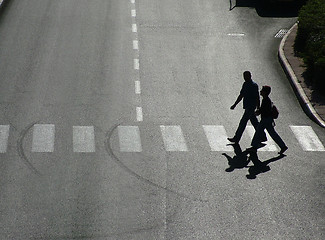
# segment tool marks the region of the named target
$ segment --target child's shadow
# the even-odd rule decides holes
[[[246,175],[247,179],[255,179],[258,174],[264,173],[270,171],[270,167],[268,165],[269,163],[274,162],[283,158],[286,156],[282,154],[277,157],[275,157],[263,162],[260,161],[257,155],[257,153],[250,153],[250,155],[248,159],[252,161],[255,164],[252,166],[250,166],[248,171],[249,173],[250,174]]]
[[[228,172],[231,172],[236,169],[241,169],[247,167],[247,166],[250,161],[246,153],[242,151],[240,145],[238,144],[228,144],[232,146],[233,146],[235,154],[234,158],[225,153],[221,154],[223,155],[227,158],[229,167],[224,171]]]

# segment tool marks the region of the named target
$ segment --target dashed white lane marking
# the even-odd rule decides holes
[[[278,149],[275,142],[274,141],[270,136],[267,131],[265,131],[267,136],[267,141],[265,142],[266,146],[263,147],[258,149],[260,151],[278,151]],[[252,139],[255,133],[255,130],[253,126],[247,126],[246,128],[251,139]]]
[[[132,31],[133,33],[137,33],[137,24],[132,24]]]
[[[233,147],[229,146],[226,145],[227,141],[227,134],[225,129],[224,126],[212,125],[203,125],[203,127],[204,131],[209,143],[212,152],[213,151],[233,151]]]
[[[138,50],[139,48],[138,40],[133,40],[133,48],[134,50]]]
[[[166,151],[188,151],[188,149],[180,126],[166,126],[162,125],[160,126],[164,144]]]
[[[132,24],[133,40],[133,50],[135,50],[137,51],[136,56],[138,57],[139,55],[138,51],[139,51],[138,31],[136,21],[136,15],[137,15],[136,11],[135,0],[130,0],[131,4],[132,4],[131,9],[131,10]],[[139,72],[137,72],[137,80],[135,80],[135,94],[138,95],[138,100],[139,98],[141,103],[141,94],[140,79]],[[143,107],[139,106],[137,107],[136,108],[136,118],[138,122],[139,122],[143,121],[143,117],[142,108]],[[134,70],[140,70],[140,67],[139,58],[135,58],[133,60],[133,66]]]
[[[32,152],[53,152],[54,150],[55,129],[55,125],[51,124],[35,124],[33,128],[33,133],[32,148]]]
[[[134,9],[131,10],[131,15],[132,17],[136,17],[136,10]]]
[[[138,122],[142,122],[143,120],[143,116],[142,107],[136,107],[136,117]]]
[[[306,151],[325,151],[325,149],[323,145],[316,134],[313,130],[311,126],[289,126],[296,137],[302,148]]]
[[[0,125],[0,153],[5,153],[7,150],[8,143],[9,133],[10,126],[8,125]]]
[[[134,59],[134,68],[135,70],[139,70],[139,64],[140,66],[139,62],[139,59]]]
[[[118,133],[120,149],[121,152],[142,152],[142,148],[140,134],[139,127],[137,126],[118,126]]]
[[[91,152],[95,152],[95,146],[94,127],[92,126],[73,126],[73,151],[76,152],[84,153]]]
[[[141,88],[140,81],[135,81],[135,93],[137,94],[141,94]]]

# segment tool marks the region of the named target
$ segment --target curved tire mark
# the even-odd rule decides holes
[[[115,131],[120,124],[116,124],[107,132],[106,137],[105,144],[105,148],[107,152],[114,160],[119,166],[131,175],[135,177],[139,180],[157,188],[162,189],[166,191],[174,194],[183,198],[189,199],[190,200],[199,202],[203,203],[207,203],[209,201],[198,198],[194,198],[182,193],[177,192],[174,190],[164,187],[145,178],[135,172],[129,168],[115,155],[110,143],[113,132]]]
[[[21,132],[19,137],[17,141],[17,150],[20,157],[28,168],[35,174],[39,176],[43,176],[42,175],[31,163],[27,157],[24,151],[23,144],[23,142],[26,136],[29,131],[35,124],[39,122],[39,121],[35,122],[34,122],[29,125]]]

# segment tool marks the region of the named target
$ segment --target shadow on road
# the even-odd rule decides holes
[[[2,21],[2,19],[5,15],[8,10],[9,6],[10,8],[11,2],[12,1],[4,0],[2,2],[2,4],[0,4],[0,24]],[[0,1],[1,3],[1,0]]]
[[[265,161],[263,162],[260,161],[258,157],[257,153],[250,153],[249,160],[250,160],[255,164],[252,166],[250,166],[248,171],[249,173],[249,174],[245,176],[249,179],[255,179],[257,175],[270,171],[271,169],[268,165],[272,162],[278,161],[279,160],[285,157],[286,155],[283,154]]]
[[[280,18],[297,17],[300,9],[303,5],[306,2],[303,0],[299,0],[294,2],[288,3],[270,3],[265,0],[229,0],[230,2],[230,7],[229,9],[230,11],[238,7],[244,7],[255,8],[258,15],[262,17],[276,17]]]
[[[247,166],[250,161],[248,158],[247,154],[241,150],[241,148],[239,144],[228,144],[230,145],[234,148],[235,156],[232,157],[225,153],[221,154],[227,158],[229,167],[224,171],[229,172],[231,172],[235,170],[236,169],[241,169],[247,167]]]
[[[234,153],[236,154],[232,157],[226,153],[221,154],[227,158],[229,167],[224,171],[228,172],[232,172],[236,169],[248,168],[248,172],[249,174],[245,176],[249,179],[255,179],[257,175],[270,171],[271,169],[268,165],[273,162],[277,161],[287,156],[283,154],[265,161],[260,161],[256,152],[248,153],[246,151],[242,151],[242,150],[239,144],[228,144],[231,145],[234,149]],[[248,165],[251,160],[254,165],[252,166],[248,166]]]

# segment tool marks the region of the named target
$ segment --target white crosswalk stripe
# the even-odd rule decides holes
[[[118,134],[119,138],[120,150],[122,152],[142,152],[142,148],[140,135],[140,131],[138,126],[118,126]]]
[[[316,134],[313,130],[311,126],[290,126],[291,129],[294,134],[299,142],[304,151],[325,151],[325,149],[323,145]]]
[[[74,152],[83,153],[95,152],[95,142],[94,127],[92,126],[73,126],[73,150]]]
[[[211,151],[233,151],[233,147],[230,146],[226,144],[227,142],[227,134],[225,129],[224,126],[216,125],[203,125],[203,128],[209,144]]]
[[[264,143],[267,145],[261,148],[257,150],[259,151],[278,151],[278,149],[275,142],[273,140],[270,136],[267,131],[265,131],[267,136],[267,141]],[[246,128],[249,135],[252,140],[255,133],[255,130],[253,126],[247,126]]]
[[[166,151],[188,151],[187,145],[183,135],[182,130],[180,126],[167,126],[161,125],[160,127]]]
[[[117,134],[120,152],[143,152],[142,137],[147,140],[153,137],[152,132],[148,139],[147,132],[154,131],[155,139],[159,139],[163,141],[156,144],[163,144],[165,151],[172,152],[185,152],[190,151],[187,145],[187,141],[184,136],[181,125],[162,125],[155,127],[155,130],[142,129],[144,135],[140,134],[141,126],[118,126],[117,130]],[[32,129],[32,133],[31,152],[40,153],[47,153],[54,152],[56,139],[55,132],[56,128],[54,124],[35,124]],[[210,147],[211,152],[233,151],[233,147],[229,145],[230,143],[227,139],[228,136],[225,127],[221,125],[202,125],[203,133],[200,138],[205,138],[204,144]],[[95,136],[94,126],[73,126],[73,152],[78,153],[90,153],[96,151]],[[324,153],[325,149],[323,144],[311,126],[289,126],[303,151],[320,151]],[[11,129],[9,125],[0,125],[0,153],[6,153],[8,150],[8,142]],[[259,151],[267,151],[272,152],[280,149],[266,131],[268,140],[265,147],[259,149]],[[245,133],[251,140],[255,132],[254,126],[247,126]],[[186,136],[191,143],[196,140],[195,136],[191,136],[191,132]],[[249,144],[247,137],[243,139],[243,144]],[[148,144],[148,141],[144,143]],[[202,149],[207,149],[203,147]]]
[[[0,153],[5,153],[7,150],[8,140],[9,136],[9,132],[10,126],[8,125],[0,125]]]
[[[55,130],[55,126],[52,124],[35,124],[33,128],[33,133],[32,148],[32,152],[53,152],[54,150]]]

